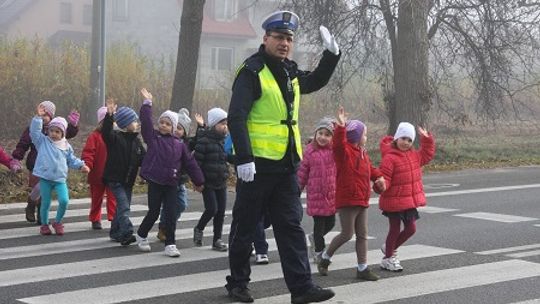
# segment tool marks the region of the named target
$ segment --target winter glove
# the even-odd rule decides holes
[[[334,37],[329,31],[326,27],[321,25],[319,29],[320,29],[320,34],[323,42],[323,46],[329,51],[335,55],[339,55],[339,47]]]
[[[255,162],[251,162],[240,165],[237,166],[237,170],[238,178],[244,181],[245,182],[251,182],[254,180],[254,176],[256,172],[255,166]]]
[[[9,169],[10,167],[11,172],[15,173],[21,170],[22,168],[20,161],[16,159],[12,159],[9,164]]]
[[[80,113],[78,111],[74,110],[68,115],[68,122],[74,126],[76,127],[78,125],[80,117]]]

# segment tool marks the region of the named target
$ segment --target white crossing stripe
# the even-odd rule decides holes
[[[540,299],[533,299],[524,301],[519,302],[515,302],[509,304],[540,304]]]
[[[469,218],[479,219],[493,221],[508,223],[512,223],[528,221],[532,221],[539,220],[536,218],[510,215],[493,213],[485,212],[474,212],[472,213],[454,214],[454,216]]]
[[[212,288],[223,287],[226,275],[230,274],[230,270],[222,270],[151,280],[100,287],[19,299],[20,302],[37,304],[42,303],[69,304],[81,302],[88,304],[103,304],[133,301],[161,296],[183,293]],[[461,253],[463,251],[422,245],[400,246],[400,260],[415,259]],[[264,267],[260,267],[253,271],[251,277],[252,282],[282,278],[281,267],[279,263],[272,263]],[[350,268],[353,272],[357,254],[353,253],[338,254],[333,257],[330,270],[338,270]],[[68,278],[74,274],[83,275],[78,270],[83,272],[92,271],[89,267],[100,260],[96,260],[91,263],[77,266],[76,270],[67,263],[64,271],[69,273]],[[196,258],[197,254],[190,250],[186,258],[172,259],[168,257],[149,259],[148,254],[137,255],[144,257],[144,263],[165,260],[169,263],[185,259]],[[381,258],[380,249],[368,251],[368,260],[375,261]],[[47,277],[55,275],[56,270],[34,272],[32,273],[40,273]],[[127,260],[122,260],[122,265],[131,265],[131,269],[135,264]],[[49,278],[34,278],[40,282]],[[112,264],[108,267],[121,267],[121,265]],[[113,271],[104,267],[103,272]],[[313,272],[317,271],[315,267],[311,267]],[[0,279],[6,276],[0,273]],[[132,257],[122,257],[128,259]],[[96,298],[96,294],[101,295]]]
[[[24,237],[33,236],[39,235],[39,226],[35,225],[31,225],[30,227],[15,228],[5,229],[0,230],[0,239],[8,239]],[[91,230],[90,221],[86,222],[80,222],[64,223],[65,230],[65,234],[73,232],[87,231]],[[183,222],[187,221],[198,220],[201,216],[203,212],[184,212],[178,222]],[[129,217],[133,225],[139,225],[142,221],[144,217]],[[110,228],[110,222],[104,221],[101,226],[105,229]],[[232,214],[232,211],[228,210],[224,213],[227,216]]]
[[[536,249],[540,248],[540,244],[528,244],[530,245],[526,245],[511,247],[507,247],[499,249],[490,250],[486,251],[475,252],[475,254],[484,255],[488,255],[504,253],[520,251],[535,249]]]
[[[332,301],[339,304],[360,303],[377,303],[399,299],[403,299],[442,292],[486,285],[508,281],[540,276],[540,264],[519,260],[510,260],[505,261],[454,268],[394,277],[381,280],[375,283],[365,282],[332,287],[336,294]],[[290,295],[281,295],[257,300],[266,304],[279,304],[289,302]],[[422,288],[412,288],[413,284]]]
[[[426,206],[418,208],[418,211],[421,212],[431,214],[441,213],[458,211],[460,209],[455,209],[445,208],[430,206]]]
[[[24,220],[25,218],[24,212],[19,214],[6,215],[0,216],[0,223],[9,223],[20,222]],[[89,213],[89,209],[70,209],[68,204],[68,209],[65,214],[64,219],[69,218],[80,216],[84,216],[88,217]],[[137,204],[131,205],[131,211],[143,211],[148,210],[148,206]],[[57,211],[49,211],[49,217],[52,221],[55,218]],[[105,215],[107,210],[104,206],[102,209],[102,214]]]

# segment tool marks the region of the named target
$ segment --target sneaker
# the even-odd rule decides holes
[[[64,233],[64,225],[62,223],[58,223],[54,222],[56,223],[52,223],[52,226],[55,231],[56,234],[59,235],[63,235]]]
[[[309,245],[308,247],[309,257],[314,258],[315,258],[316,253],[315,250],[315,246],[314,235],[312,234],[310,234],[308,235]]]
[[[321,259],[319,263],[318,262],[317,267],[319,274],[323,276],[327,276],[328,274],[328,268],[331,263],[332,262],[328,259],[322,258],[321,256]]]
[[[148,240],[146,239],[148,238],[143,238],[136,234],[135,237],[139,250],[145,252],[150,252],[151,250],[151,248]]]
[[[254,302],[254,299],[250,293],[249,289],[247,288],[236,287],[228,291],[228,293],[229,297],[235,301],[238,301],[244,303],[250,303]]]
[[[194,231],[193,240],[195,246],[200,247],[204,244],[202,244],[203,236],[203,231],[198,229],[197,227],[194,227]]]
[[[266,254],[256,254],[255,263],[258,265],[265,265],[269,263],[268,255]]]
[[[125,239],[120,241],[121,245],[124,246],[128,246],[133,243],[136,242],[136,239],[134,235],[131,235]]]
[[[256,255],[256,251],[253,245],[252,244],[252,249],[250,255],[251,257],[255,257]]]
[[[43,235],[51,235],[52,233],[52,232],[49,227],[49,225],[41,225],[40,228],[40,234]]]
[[[212,249],[217,251],[224,252],[228,250],[228,246],[220,239],[219,239],[215,241],[212,247]]]
[[[386,245],[384,242],[381,247],[381,251],[386,257]],[[392,253],[392,257],[398,258],[397,257],[397,250],[394,250],[393,255]]]
[[[94,221],[96,222],[92,222],[92,229],[96,230],[100,230],[102,229],[102,225],[100,221]]]
[[[379,280],[379,276],[371,271],[368,267],[362,271],[356,270],[356,278],[359,279],[369,281],[375,281]]]
[[[26,208],[25,206],[25,210],[26,220],[29,222],[36,222],[35,212],[36,208],[36,203],[30,199],[28,199],[27,204]]]
[[[164,228],[159,228],[158,235],[157,233],[157,237],[161,242],[165,242],[166,239],[165,230]]]
[[[314,286],[303,294],[299,296],[294,296],[296,297],[291,296],[291,303],[296,304],[302,304],[316,302],[322,302],[332,298],[336,295],[331,289],[324,289],[318,286]]]
[[[320,260],[321,262],[322,256],[322,252],[315,252],[315,257],[314,255],[313,260],[314,264],[319,264]]]
[[[380,264],[381,269],[382,269],[394,272],[400,272],[404,269],[403,268],[400,264],[399,260],[393,257],[389,257],[391,258],[383,258]]]
[[[172,244],[173,245],[169,245],[165,246],[164,253],[166,255],[170,257],[180,257],[180,253],[177,248],[176,245]]]

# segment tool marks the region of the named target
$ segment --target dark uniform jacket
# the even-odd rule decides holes
[[[288,79],[292,80],[298,78],[301,94],[306,94],[319,90],[327,84],[339,60],[340,56],[325,50],[322,58],[317,67],[314,71],[303,71],[299,70],[296,62],[287,59],[280,61],[269,56],[264,49],[262,44],[258,52],[254,54],[245,61],[234,82],[232,96],[228,114],[228,125],[234,145],[237,165],[248,163],[254,161],[257,173],[292,173],[296,171],[301,157],[295,152],[293,134],[290,127],[289,136],[289,143],[284,158],[276,161],[253,156],[246,121],[254,102],[261,97],[261,87],[258,73],[266,64],[277,81],[287,106],[290,112],[294,99],[294,93],[287,90]]]

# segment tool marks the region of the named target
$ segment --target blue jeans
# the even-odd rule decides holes
[[[176,221],[178,221],[182,213],[184,212],[188,205],[187,198],[187,191],[184,183],[177,186],[177,205],[176,214],[175,219],[176,217]],[[160,228],[164,228],[165,226],[165,218],[163,214],[163,208],[162,206],[160,213],[159,229]]]
[[[110,238],[117,241],[123,241],[127,239],[133,235],[133,227],[132,223],[129,218],[130,214],[130,207],[132,195],[132,186],[126,186],[120,183],[116,182],[109,182],[107,184],[113,193],[116,198],[117,202],[116,209],[116,213],[114,218],[111,223]]]
[[[53,181],[40,178],[39,184],[41,197],[40,212],[40,220],[43,225],[49,224],[49,212],[51,205],[51,198],[53,189],[56,191],[59,205],[58,208],[55,221],[57,223],[61,222],[67,209],[67,206],[69,201],[68,188],[66,183],[55,182]]]

